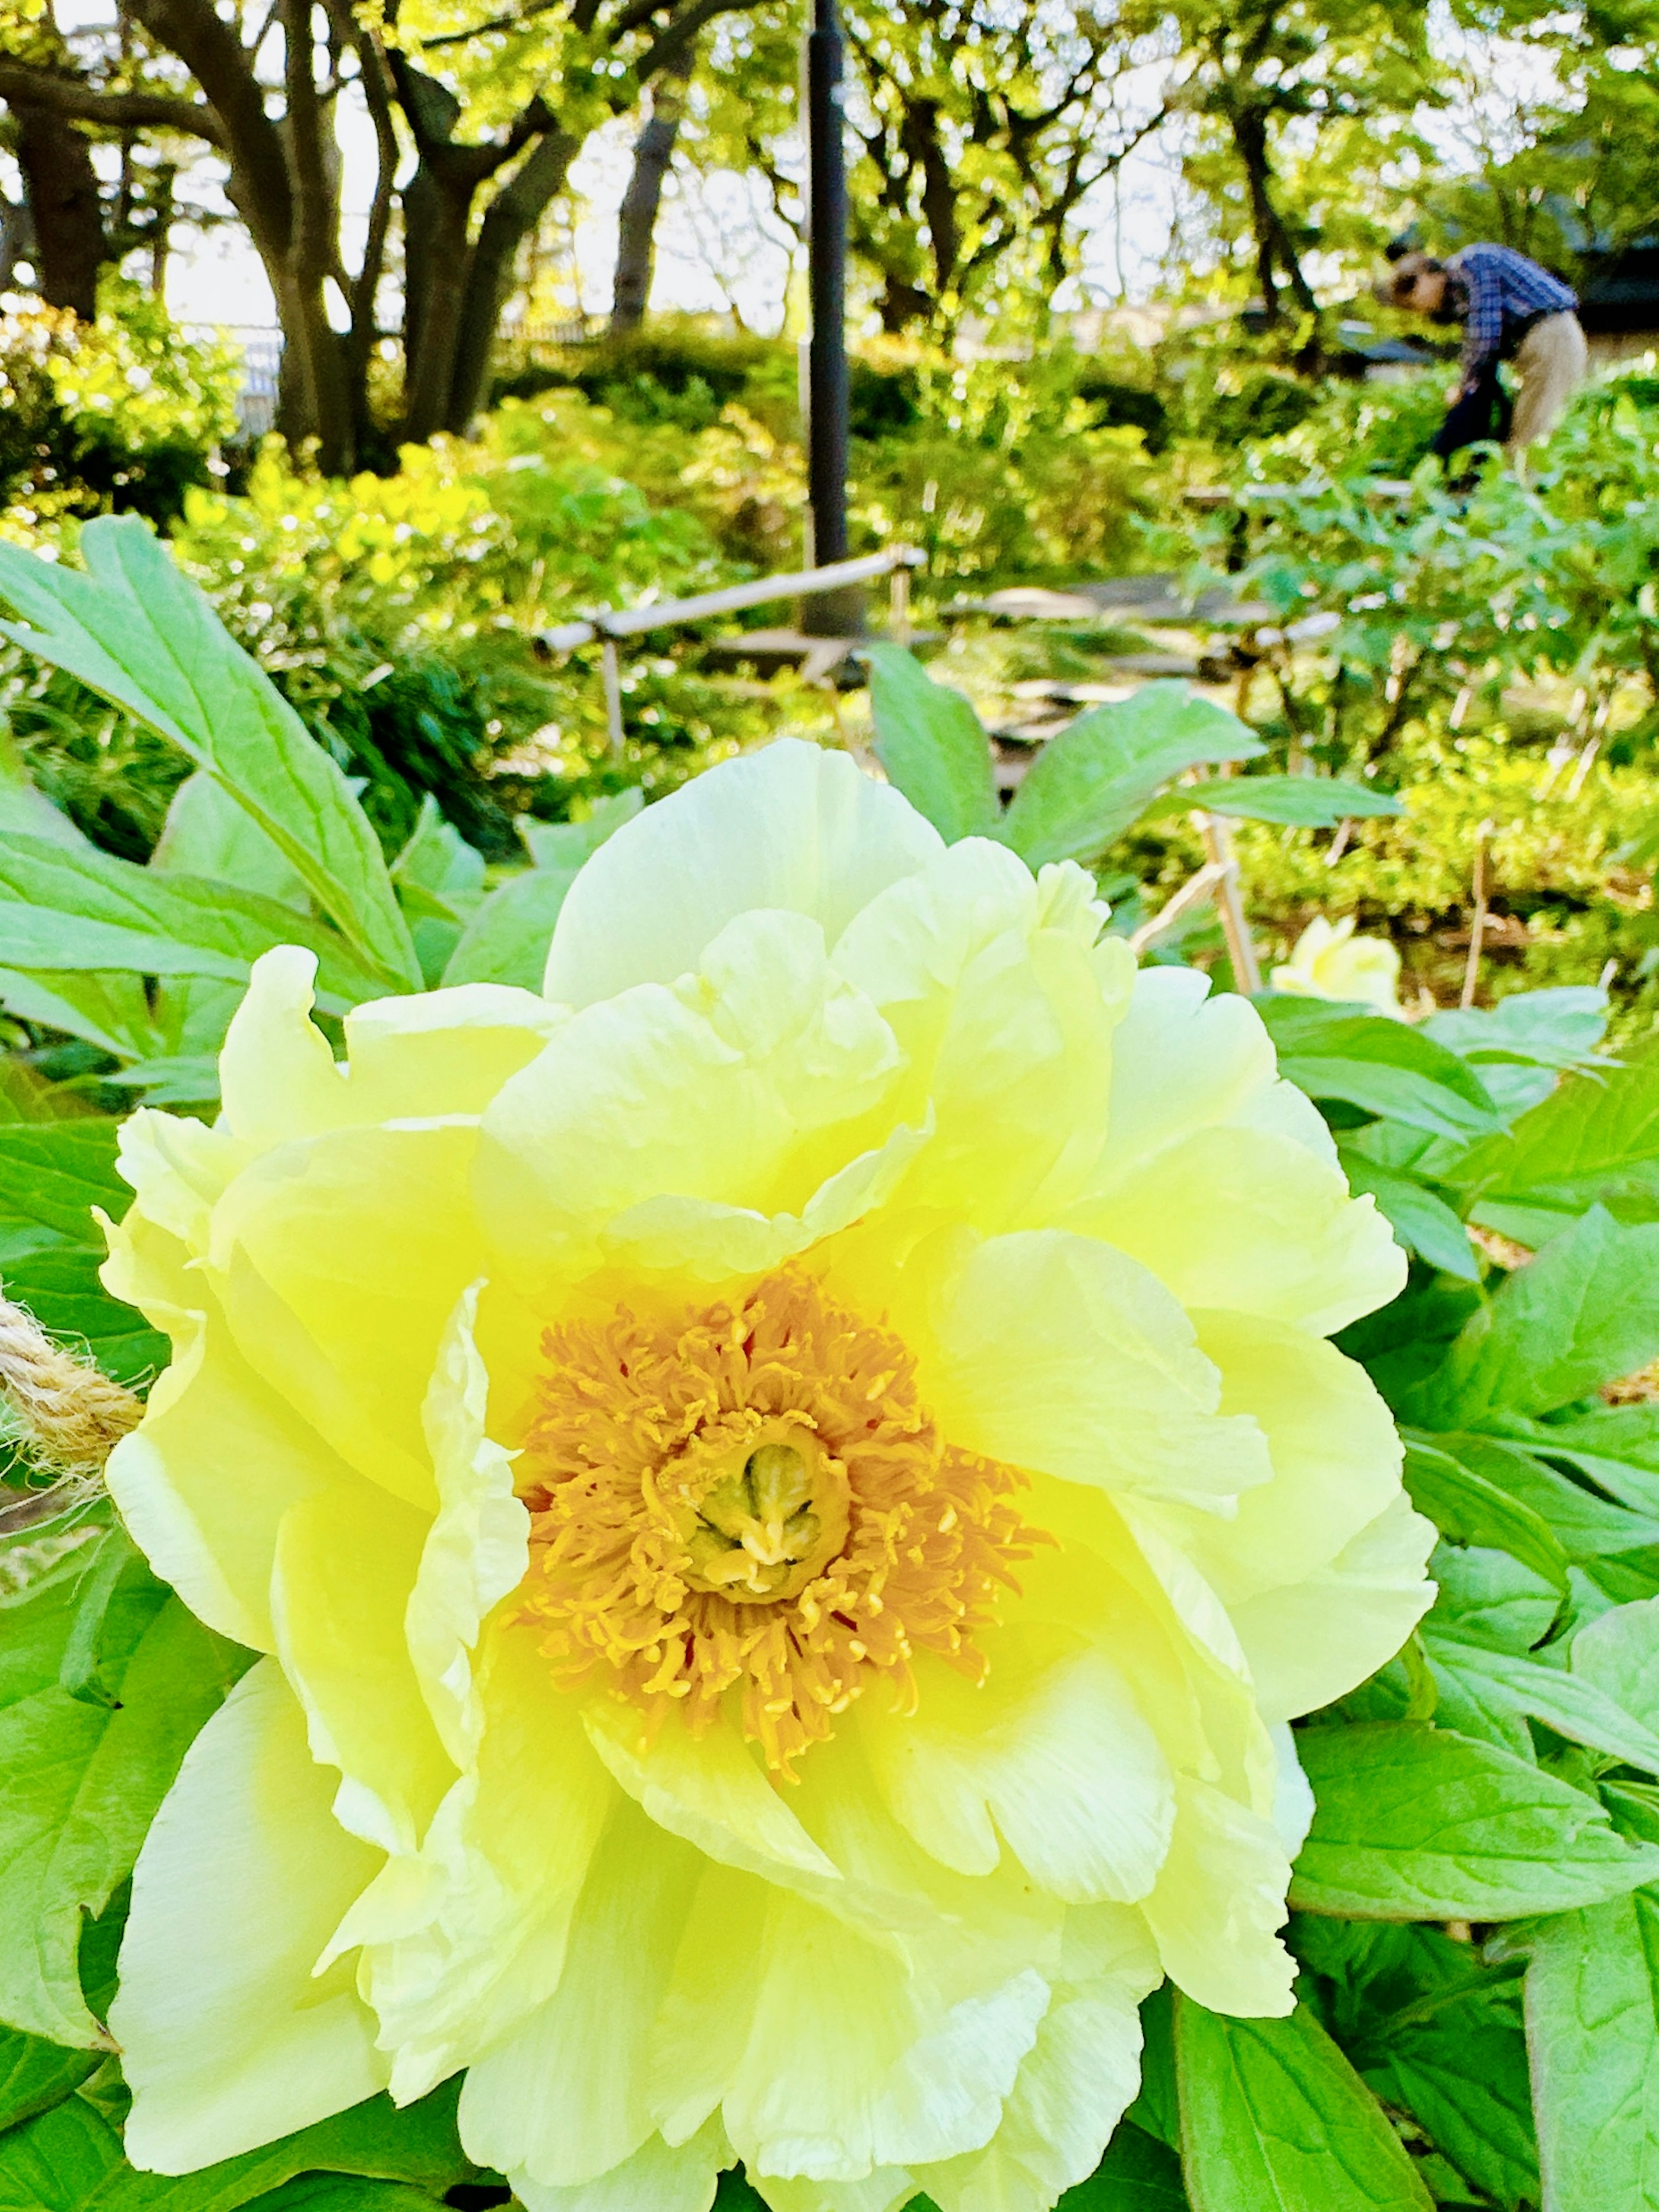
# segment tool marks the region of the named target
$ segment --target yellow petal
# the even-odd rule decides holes
[[[312,1755],[342,1772],[333,1811],[343,1827],[388,1852],[411,1852],[455,1772],[438,1739],[411,1662],[403,1625],[428,1525],[422,1515],[362,1483],[334,1487],[291,1506],[280,1528],[272,1586],[272,1610],[281,1662],[307,1713]]]
[[[243,1359],[200,1273],[170,1269],[166,1288],[193,1297],[190,1308],[167,1304],[155,1292],[162,1276],[162,1256],[155,1248],[173,1242],[131,1218],[112,1235],[113,1256],[105,1277],[116,1295],[128,1297],[173,1339],[173,1358],[152,1387],[142,1425],[119,1442],[106,1465],[106,1480],[128,1529],[159,1575],[178,1589],[194,1612],[222,1634],[259,1650],[274,1649],[269,1591],[278,1528],[291,1506],[358,1479],[320,1437]]]
[[[754,909],[778,909],[811,917],[832,945],[857,912],[889,884],[915,871],[941,850],[939,836],[896,792],[865,776],[847,757],[787,738],[712,769],[645,811],[611,837],[583,867],[564,903],[554,933],[544,985],[546,997],[583,1007],[642,982],[668,982],[684,974],[730,920]]]
[[[365,1986],[381,2021],[383,2040],[397,2052],[392,2087],[400,2100],[417,2095],[513,2033],[557,1988],[572,1916],[617,1790],[588,1747],[574,1700],[556,1689],[532,1636],[497,1620],[485,1627],[477,1672],[484,1722],[475,1770],[455,1785],[436,1813],[416,1861],[392,1862],[384,1879],[333,1935],[333,1950],[364,1943]]]
[[[720,2124],[714,2120],[694,2140],[672,2147],[654,2135],[625,2161],[592,2182],[563,2188],[540,2185],[521,2169],[508,2172],[516,2202],[527,2212],[708,2212],[714,2201],[721,2169],[732,2160]]]
[[[374,2021],[343,1966],[316,1980],[312,1971],[334,1922],[373,1875],[380,1856],[339,1827],[330,1814],[331,1778],[311,1763],[301,1712],[274,1662],[264,1661],[245,1677],[192,1746],[140,1852],[111,2021],[134,2100],[125,2134],[128,2158],[141,2168],[179,2174],[270,2142],[358,2102],[386,2085],[386,2064],[374,2047]]]
[[[1165,1971],[1184,1992],[1212,2010],[1245,2016],[1281,2016],[1292,2010],[1295,1965],[1275,1934],[1285,1920],[1290,1867],[1273,1823],[1207,1783],[1188,1778],[1180,1787],[1180,1807],[1170,1851],[1157,1888],[1143,1907]]]
[[[349,1073],[347,1089],[356,1118],[363,1121],[480,1114],[503,1084],[538,1054],[568,1016],[532,992],[494,984],[477,983],[362,1004],[346,1016],[344,1024]]]
[[[440,1510],[428,1528],[406,1612],[408,1650],[441,1741],[458,1767],[471,1763],[483,1726],[482,1705],[472,1674],[471,1658],[484,1617],[523,1579],[528,1563],[528,1514],[513,1490],[511,1455],[484,1433],[489,1379],[474,1340],[479,1285],[465,1291],[451,1317],[423,1407],[423,1423],[434,1472]]]
[[[1115,1492],[1187,1498],[1216,1509],[1271,1474],[1265,1443],[1253,1420],[1219,1413],[1220,1376],[1198,1348],[1188,1317],[1149,1272],[1117,1251],[1090,1238],[1044,1231],[1019,1232],[981,1244],[942,1290],[935,1321],[936,1352],[924,1370],[924,1389],[945,1433],[960,1447],[1015,1465]]]
[[[346,1125],[356,1118],[347,1094],[344,1070],[337,1066],[326,1040],[311,1020],[317,963],[314,954],[285,945],[260,956],[252,968],[246,994],[229,1024],[219,1063],[222,1105],[219,1127],[253,1152]]]
[[[799,915],[775,913],[741,916],[704,949],[701,968],[674,986],[644,984],[577,1015],[544,1055],[506,1086],[483,1117],[478,1176],[479,1205],[493,1240],[525,1286],[585,1272],[598,1261],[600,1237],[613,1224],[625,1241],[635,1210],[684,1198],[764,1214],[802,1207],[824,1176],[867,1148],[857,1124],[889,1090],[900,1064],[893,1036],[867,1000],[829,966],[818,924]]]
[[[937,1662],[918,1668],[922,1693],[915,1717],[883,1713],[876,1705],[860,1713],[860,1729],[877,1778],[901,1822],[934,1856],[964,1874],[987,1874],[999,1863],[999,1832],[1035,1881],[1057,1897],[1078,1902],[1104,1899],[1132,1901],[1151,1892],[1167,1848],[1175,1814],[1174,1780],[1162,1747],[1121,1671],[1097,1650],[1053,1651],[1054,1638],[1009,1630],[996,1638],[993,1672],[984,1686],[972,1686]]]
[[[419,1413],[445,1327],[460,1292],[482,1273],[482,1246],[467,1195],[477,1129],[462,1124],[349,1128],[270,1150],[239,1178],[216,1208],[209,1273],[244,1357],[364,1476],[429,1511],[436,1498]]]
[[[1390,1414],[1364,1370],[1325,1342],[1289,1325],[1236,1313],[1194,1314],[1200,1346],[1222,1374],[1224,1412],[1255,1419],[1267,1440],[1273,1478],[1240,1495],[1237,1517],[1224,1524],[1183,1506],[1148,1502],[1144,1511],[1184,1551],[1229,1607],[1263,1591],[1293,1584],[1331,1562],[1349,1540],[1399,1496],[1402,1450]]]
[[[1234,1621],[1249,1658],[1262,1714],[1270,1722],[1293,1718],[1344,1696],[1398,1652],[1434,1598],[1425,1565],[1437,1534],[1401,1492],[1329,1563],[1297,1583],[1244,1601],[1234,1609]]]
[[[751,2172],[817,2180],[858,2179],[884,2166],[913,2166],[979,2148],[989,2139],[1048,2002],[1048,1985],[1034,1969],[1015,1973],[1000,1985],[947,2004],[897,1959],[801,1899],[781,1895],[772,1902],[749,2046],[722,2107],[728,2134]]]
[[[1059,1988],[1009,2097],[997,2135],[981,2153],[921,2170],[915,2181],[944,2212],[1046,2212],[1061,2193],[1087,2179],[1098,2164],[1112,2133],[1139,2087],[1141,2035],[1138,2003],[1162,1977],[1140,1917],[1110,1907],[1090,1907],[1067,1916],[1073,1979]]]
[[[1325,1335],[1389,1301],[1404,1285],[1407,1261],[1370,1196],[1352,1199],[1340,1170],[1279,1133],[1244,1127],[1201,1129],[1143,1163],[1113,1190],[1071,1209],[1066,1226],[1103,1239],[1139,1260],[1188,1308],[1231,1308]]]
[[[658,2130],[648,2093],[647,2036],[664,1997],[700,1875],[698,1853],[667,1837],[629,1802],[618,1802],[598,1847],[575,1913],[559,1987],[508,2042],[471,2067],[459,2107],[463,2140],[474,2160],[545,2186],[565,2188],[595,2182],[634,2156]]]
[[[964,840],[877,899],[854,922],[835,952],[836,963],[891,1021],[909,1062],[901,1101],[913,1121],[931,1114],[935,1137],[907,1184],[906,1200],[993,1231],[1047,1217],[1079,1189],[1104,1137],[1113,1031],[1127,1006],[1134,965],[1125,945],[1095,945],[1106,911],[1092,900],[1092,881],[1073,866],[1045,869],[1038,882],[1007,848],[984,840]]]

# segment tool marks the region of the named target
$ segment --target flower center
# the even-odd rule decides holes
[[[885,1675],[900,1704],[914,1703],[913,1656],[931,1650],[978,1680],[986,1664],[973,1639],[1036,1538],[1008,1500],[1024,1477],[946,1444],[920,1401],[912,1358],[897,1338],[833,1306],[812,1278],[792,1271],[766,1279],[745,1297],[649,1321],[631,1313],[548,1331],[540,1409],[521,1462],[520,1488],[532,1510],[532,1563],[517,1617],[537,1624],[556,1678],[570,1686],[605,1672],[616,1693],[641,1708],[647,1738],[677,1706],[695,1735],[708,1729],[731,1692],[739,1724],[782,1774],[874,1678]]]
[[[781,1424],[769,1424],[764,1440],[750,1450],[742,1446],[706,1486],[667,1505],[669,1517],[684,1545],[684,1579],[693,1590],[724,1595],[734,1603],[757,1603],[796,1595],[841,1551],[848,1534],[850,1492],[843,1467],[826,1454],[811,1431]],[[668,1486],[660,1475],[647,1486],[662,1498]]]

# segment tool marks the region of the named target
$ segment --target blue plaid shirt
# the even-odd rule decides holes
[[[1543,317],[1577,309],[1577,295],[1538,264],[1512,249],[1492,244],[1476,244],[1460,252],[1447,264],[1455,279],[1457,303],[1466,329],[1462,356],[1463,389],[1470,389],[1492,363],[1506,356],[1520,336],[1521,326]]]

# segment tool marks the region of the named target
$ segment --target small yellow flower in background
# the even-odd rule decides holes
[[[1370,1200],[1351,1200],[1322,1120],[1278,1074],[1257,1014],[1185,969],[1136,971],[1076,866],[1028,870],[994,842],[943,844],[901,797],[838,757],[788,742],[713,770],[618,833],[583,870],[559,919],[543,997],[478,985],[359,1007],[339,1066],[310,1018],[311,956],[286,949],[260,961],[226,1043],[217,1127],[141,1111],[124,1133],[135,1206],[112,1237],[107,1280],[172,1334],[175,1357],[109,1476],[137,1540],[206,1621],[264,1654],[195,1744],[140,1857],[112,2024],[133,2094],[129,2155],[171,2173],[242,2152],[386,2087],[407,2100],[463,2068],[462,2138],[536,2212],[702,2212],[736,2157],[776,2212],[884,2212],[923,2189],[945,2212],[1038,2212],[1091,2172],[1138,2081],[1138,2002],[1164,1977],[1223,2012],[1287,2012],[1293,1966],[1276,1936],[1308,1801],[1285,1723],[1352,1687],[1395,1650],[1428,1603],[1429,1527],[1408,1508],[1393,1425],[1365,1376],[1324,1340],[1398,1291],[1404,1262]]]
[[[1297,940],[1288,963],[1272,969],[1272,988],[1278,992],[1368,1005],[1378,1012],[1400,1019],[1406,1018],[1397,996],[1401,964],[1398,951],[1384,939],[1355,935],[1353,917],[1346,917],[1333,924],[1322,916],[1312,920]]]

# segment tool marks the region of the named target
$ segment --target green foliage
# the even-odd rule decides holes
[[[68,313],[41,307],[7,313],[0,343],[0,506],[24,521],[61,514],[132,508],[161,521],[179,514],[186,486],[209,484],[213,448],[235,431],[234,398],[240,368],[231,348],[185,337],[157,300],[112,272],[104,276],[97,323],[86,326]]]
[[[1636,2204],[1658,2153],[1646,2089],[1659,2056],[1659,2013],[1648,1964],[1659,1850],[1659,1408],[1631,1378],[1659,1355],[1659,1054],[1602,1055],[1606,995],[1580,986],[1406,1025],[1358,1006],[1265,994],[1259,1003],[1285,1071],[1323,1110],[1352,1182],[1372,1194],[1412,1260],[1406,1291],[1343,1337],[1403,1419],[1411,1497],[1439,1528],[1437,1607],[1396,1660],[1297,1733],[1316,1809],[1294,1877],[1298,2008],[1286,2021],[1226,2021],[1166,1996],[1148,2004],[1145,2091],[1073,2212],[1388,2212],[1431,2203],[1522,2210],[1571,2196],[1604,2140],[1610,2181]],[[0,988],[17,1036],[0,1128],[0,1275],[56,1334],[84,1340],[112,1372],[142,1385],[166,1348],[99,1284],[97,1209],[120,1215],[112,1111],[132,1091],[211,1109],[212,1057],[250,959],[283,935],[317,950],[331,1015],[372,994],[461,979],[537,984],[556,912],[580,866],[641,802],[630,790],[569,821],[527,823],[517,872],[497,869],[428,802],[388,862],[351,786],[135,523],[100,523],[85,535],[89,572],[12,556],[4,586],[34,626],[21,639],[120,700],[191,766],[145,866],[98,851],[13,775],[0,789],[10,828],[0,882]],[[44,1497],[20,1464],[0,1474],[0,1507],[24,1516],[0,1546],[0,1852],[9,1877],[0,1910],[0,2211],[419,2212],[460,2185],[491,2190],[455,2144],[453,2087],[400,2114],[383,2100],[194,2177],[143,2176],[122,2157],[119,2067],[100,2049],[125,1873],[178,1761],[247,1657],[198,1626],[100,1510]],[[988,740],[970,707],[894,648],[874,649],[876,740],[889,773],[950,836],[995,835],[1032,864],[1098,854],[1140,828],[1177,776],[1226,760],[1243,772],[1170,794],[1273,815],[1285,782],[1237,718],[1174,683],[1083,713],[999,811]],[[1328,775],[1297,778],[1355,816],[1362,805]],[[1511,1267],[1492,1259],[1494,1230],[1536,1255]],[[91,1057],[67,1082],[47,1061],[73,1048]]]

